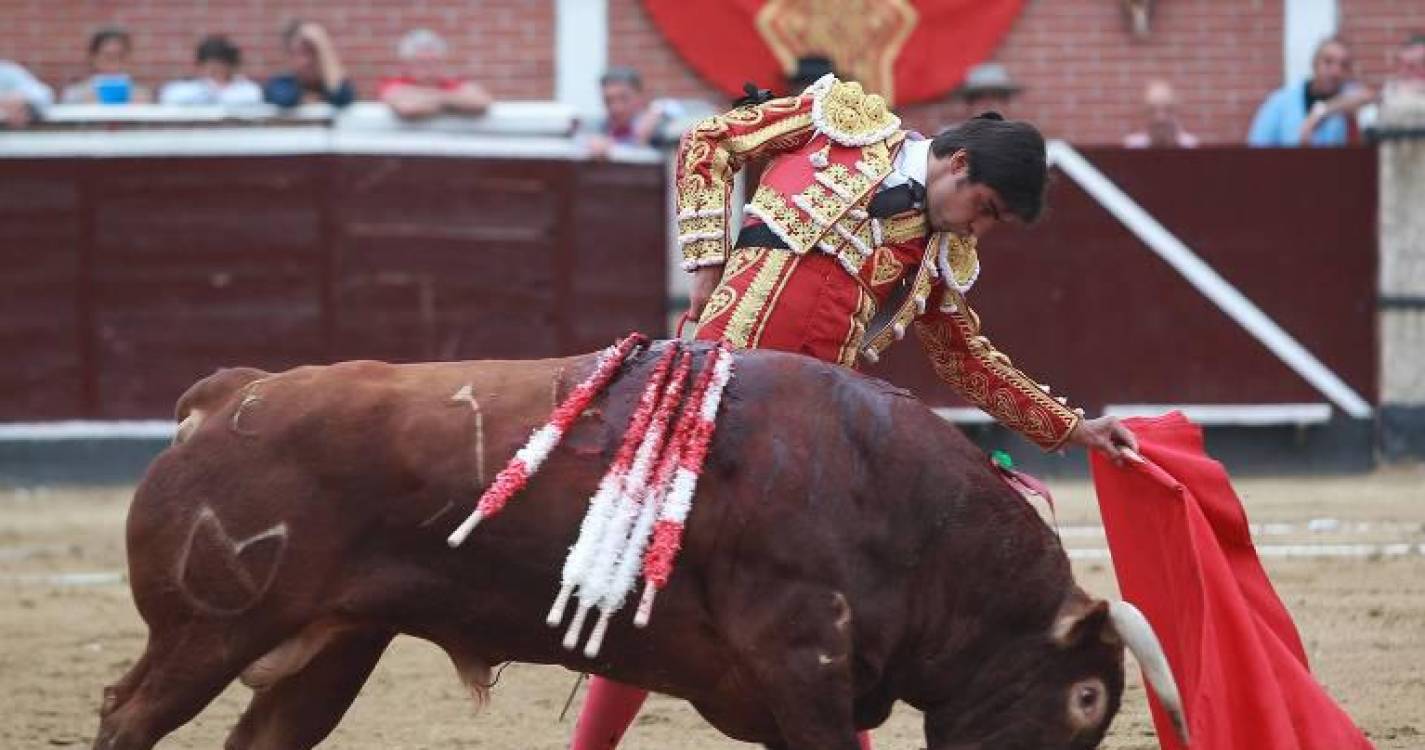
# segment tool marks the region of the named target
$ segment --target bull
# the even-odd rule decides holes
[[[655,355],[637,354],[579,421],[522,493],[456,550],[444,541],[473,498],[568,390],[594,367],[593,355],[547,360],[407,364],[352,362],[272,373],[226,369],[197,383],[178,401],[176,442],[154,460],[136,491],[125,529],[133,600],[149,629],[146,649],[128,673],[105,691],[95,749],[149,749],[240,677],[255,692],[227,740],[228,748],[310,748],[341,719],[394,634],[414,635],[440,645],[478,701],[488,688],[491,665],[510,661],[557,664],[687,699],[714,727],[734,738],[789,750],[856,750],[856,730],[880,725],[899,699],[921,710],[929,750],[1089,748],[1099,745],[1122,700],[1125,645],[1134,651],[1171,714],[1182,715],[1161,649],[1141,615],[1127,605],[1095,599],[1076,585],[1059,539],[960,433],[907,393],[878,380],[798,355],[739,352],[675,572],[646,630],[617,618],[597,658],[568,650],[542,621],[590,494],[620,441]]]

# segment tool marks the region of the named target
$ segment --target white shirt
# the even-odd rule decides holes
[[[881,184],[880,189],[895,187],[904,184],[909,180],[913,180],[923,186],[927,184],[929,159],[931,155],[931,140],[912,134],[905,141],[895,159],[891,172]]]
[[[262,89],[254,82],[242,76],[235,76],[225,86],[211,79],[188,79],[173,81],[165,85],[160,93],[159,102],[166,105],[241,105],[262,103]]]
[[[0,60],[0,94],[15,94],[21,97],[36,110],[42,112],[54,103],[54,94],[51,88],[36,78],[22,66],[7,60]]]

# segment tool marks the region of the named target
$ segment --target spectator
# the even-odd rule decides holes
[[[1177,117],[1175,91],[1167,81],[1155,80],[1148,83],[1143,94],[1146,107],[1147,121],[1145,130],[1131,133],[1124,137],[1124,146],[1130,148],[1196,148],[1199,144],[1199,139],[1184,129]]]
[[[833,61],[828,57],[816,55],[798,57],[794,68],[787,75],[787,96],[794,96],[798,95],[826,75],[835,73]]]
[[[197,77],[169,82],[160,92],[160,103],[168,105],[246,105],[262,103],[262,90],[256,83],[240,74],[241,52],[226,36],[210,35],[199,42],[196,52]]]
[[[325,102],[336,107],[345,107],[355,100],[356,92],[338,56],[330,36],[320,24],[294,20],[283,32],[283,45],[288,54],[291,70],[274,76],[267,81],[264,90],[266,100],[280,107],[291,107],[306,103]]]
[[[480,115],[491,105],[491,97],[482,87],[473,81],[452,75],[446,62],[449,47],[439,35],[429,29],[418,29],[409,32],[400,39],[397,50],[403,68],[402,75],[383,79],[378,85],[378,98],[387,104],[400,117],[410,119],[426,118],[444,113]]]
[[[33,76],[28,70],[11,61],[0,60],[0,126],[8,128],[21,128],[41,119],[48,108],[54,101],[53,90]]]
[[[1393,94],[1400,95],[1425,96],[1425,33],[1417,33],[1408,37],[1396,53],[1396,63],[1392,77],[1387,81],[1385,95],[1388,99]]]
[[[1012,100],[1023,91],[1023,87],[1013,80],[1006,66],[999,63],[981,63],[968,69],[964,82],[951,93],[952,99],[963,102],[962,119],[970,119],[980,113],[989,110],[1005,113],[1011,111]]]
[[[1325,40],[1317,47],[1312,64],[1313,76],[1303,83],[1288,84],[1270,95],[1260,107],[1254,119],[1248,138],[1249,145],[1261,147],[1322,146],[1339,146],[1349,143],[1354,125],[1352,114],[1374,98],[1373,92],[1350,79],[1352,62],[1349,49],[1341,39],[1333,37]]]
[[[152,92],[146,87],[136,84],[128,71],[133,40],[127,30],[115,26],[101,28],[91,36],[88,47],[88,61],[90,74],[87,78],[72,83],[63,90],[61,97],[62,103],[95,103],[112,104],[145,103],[152,101]]]
[[[613,145],[640,146],[654,145],[659,138],[661,128],[669,121],[680,116],[682,108],[678,102],[671,100],[646,101],[640,74],[631,68],[615,67],[605,72],[600,81],[606,116],[595,128],[595,132],[585,141],[589,153],[596,158],[605,157]]]
[[[1381,126],[1381,120],[1383,116],[1397,124],[1402,120],[1415,121],[1425,114],[1425,33],[1408,36],[1393,55],[1394,68],[1374,101],[1358,110],[1357,119],[1362,129],[1370,133]]]

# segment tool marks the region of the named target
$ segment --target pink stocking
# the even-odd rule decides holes
[[[591,676],[588,694],[582,708],[569,750],[612,750],[616,748],[623,735],[634,719],[647,696],[647,691],[597,676]]]
[[[597,676],[591,676],[589,690],[576,725],[574,737],[569,750],[614,750],[646,699],[648,691]],[[862,750],[873,750],[870,733],[862,730],[858,735],[858,741]]]

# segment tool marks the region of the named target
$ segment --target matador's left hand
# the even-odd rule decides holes
[[[700,268],[695,271],[691,284],[689,317],[696,321],[700,319],[704,308],[721,280],[723,269],[723,265],[714,265]]]
[[[1138,445],[1134,434],[1115,417],[1109,416],[1103,416],[1090,420],[1080,420],[1068,438],[1070,442],[1101,452],[1117,465],[1121,466],[1126,458],[1125,448],[1137,453]]]

